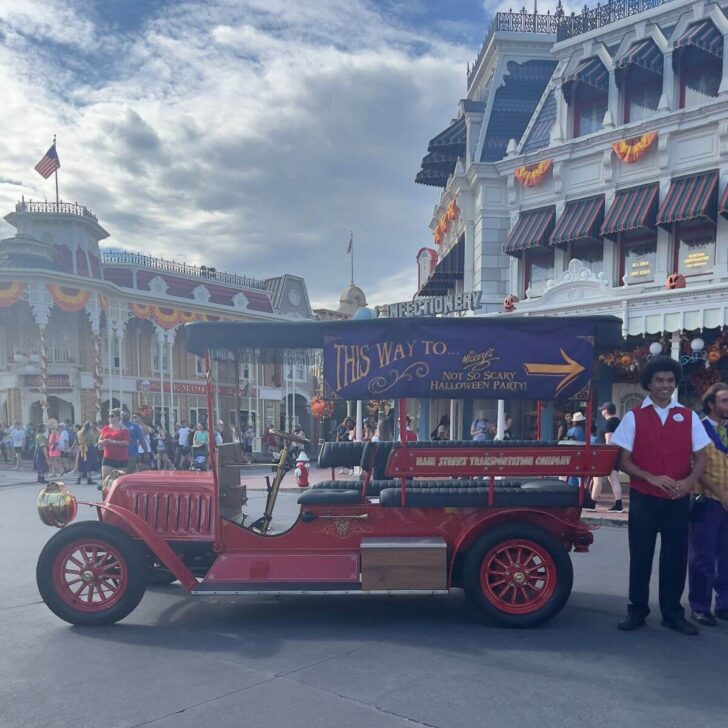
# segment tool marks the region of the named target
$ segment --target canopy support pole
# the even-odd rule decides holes
[[[504,439],[505,431],[505,401],[502,399],[498,399],[497,404],[497,422],[495,439],[501,441]]]
[[[407,443],[407,424],[406,420],[407,400],[404,398],[400,398],[398,402],[399,433],[401,446],[403,453],[403,461],[406,457]],[[406,500],[406,477],[401,477],[401,506],[405,508]]]
[[[218,553],[224,552],[224,544],[222,540],[222,530],[220,522],[218,473],[216,465],[217,461],[217,455],[214,435],[210,434],[209,423],[214,421],[213,416],[214,390],[215,384],[212,373],[212,365],[209,350],[205,350],[206,391],[208,414],[208,459],[213,478],[212,516],[214,527],[214,550]]]
[[[589,480],[590,466],[592,448],[591,443],[592,408],[592,396],[591,387],[589,387],[586,409],[585,438],[585,449],[583,466],[586,474],[580,478],[579,497],[579,507],[582,508],[585,494],[586,484]]]

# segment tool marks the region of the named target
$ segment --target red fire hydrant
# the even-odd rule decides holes
[[[309,486],[309,469],[310,471],[309,458],[305,452],[306,451],[301,451],[296,460],[296,467],[294,471],[298,487],[305,488]]]

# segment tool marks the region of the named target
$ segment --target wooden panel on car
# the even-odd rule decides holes
[[[445,541],[440,538],[406,538],[364,538],[361,543],[361,555],[362,589],[366,591],[379,590],[443,590],[447,588],[447,550]]]

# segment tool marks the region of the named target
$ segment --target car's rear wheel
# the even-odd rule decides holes
[[[570,594],[573,582],[573,569],[567,549],[545,530],[528,524],[499,527],[483,535],[468,552],[464,566],[464,583],[466,592],[473,603],[501,626],[516,627],[530,627],[551,619],[562,609]]]
[[[58,616],[69,623],[81,626],[95,626],[112,624],[126,617],[140,602],[147,584],[147,573],[142,550],[132,539],[119,529],[97,522],[80,522],[63,529],[52,537],[41,552],[37,566],[36,574],[39,591],[46,605]]]

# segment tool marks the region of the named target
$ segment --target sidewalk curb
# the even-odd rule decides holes
[[[588,517],[582,516],[581,521],[601,527],[620,528],[626,528],[629,522],[625,519],[619,519],[607,517]]]

